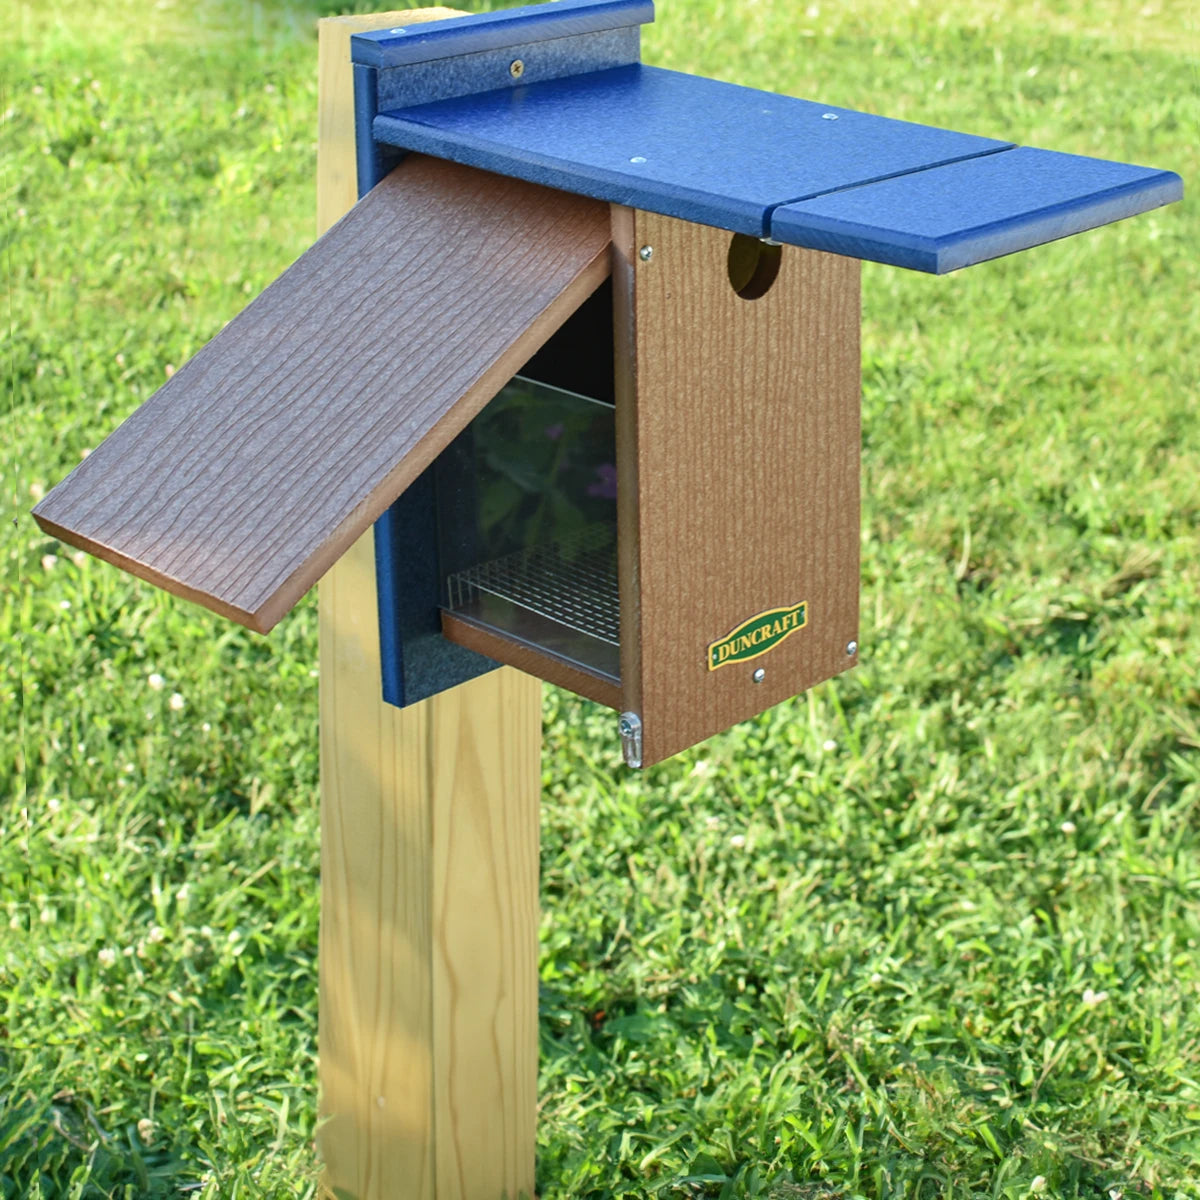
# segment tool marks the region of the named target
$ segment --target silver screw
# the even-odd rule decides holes
[[[853,656],[857,654],[858,650],[858,645],[857,641],[850,641],[846,647],[846,654],[849,656]]]
[[[827,113],[822,114],[822,119],[829,120],[838,120],[838,114],[832,113],[827,112]]]
[[[646,245],[639,249],[639,258],[644,262],[650,262],[652,259],[654,251],[652,246]]]
[[[647,161],[645,157],[640,155],[638,156],[634,156],[630,158],[631,164],[643,164]]]
[[[764,681],[765,677],[765,669],[760,667],[753,671],[752,678],[755,683],[760,683]]]
[[[521,59],[513,61],[510,65],[509,72],[512,78],[518,79],[524,75],[525,65]]]

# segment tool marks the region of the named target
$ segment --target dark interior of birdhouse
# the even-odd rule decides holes
[[[592,695],[605,701],[620,683],[612,285],[606,283],[587,301],[472,422],[439,462],[437,481],[442,586],[446,636],[589,694],[578,673],[563,677],[555,671],[561,665],[608,685]]]

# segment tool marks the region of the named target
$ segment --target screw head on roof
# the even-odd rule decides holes
[[[518,59],[510,63],[509,72],[513,79],[518,79],[522,77],[525,69],[525,65],[522,60]]]
[[[644,262],[650,262],[653,256],[654,251],[652,246],[647,245],[640,247],[639,254],[639,258]]]

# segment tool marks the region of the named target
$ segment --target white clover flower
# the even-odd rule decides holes
[[[1040,1193],[1044,1191],[1047,1182],[1044,1176],[1038,1175],[1032,1180],[1030,1187],[1031,1192]]]
[[[181,711],[185,705],[184,697],[177,692],[172,694],[169,701],[169,706],[172,711]]]
[[[78,568],[83,567],[87,562],[88,555],[85,552],[80,550],[72,553],[70,557],[73,564]]]
[[[47,554],[42,556],[41,563],[43,570],[51,571],[58,565],[58,557],[53,554]]]
[[[58,812],[60,810],[62,803],[60,799],[55,797],[47,799],[47,808],[49,812],[54,813]]]
[[[832,739],[828,739],[823,742],[822,748],[825,752],[832,753],[838,749],[838,743]]]
[[[1077,827],[1073,821],[1067,820],[1061,824],[1060,829],[1064,835],[1074,835],[1077,831]]]
[[[116,950],[106,947],[99,950],[97,957],[101,966],[107,968],[114,966],[117,960]]]
[[[147,681],[149,687],[155,691],[160,691],[164,688],[165,681],[161,674],[156,672],[149,675]]]
[[[53,924],[57,916],[51,907],[46,907],[41,910],[39,916],[41,923],[46,925]]]
[[[721,824],[720,818],[713,816],[708,816],[705,823],[707,831],[715,831],[719,829]]]
[[[149,931],[148,936],[148,940],[152,943],[161,943],[165,938],[165,930],[160,926],[154,924]]]
[[[745,847],[747,840],[745,836],[741,834],[735,834],[729,838],[730,845],[736,849],[741,849]]]
[[[1109,994],[1105,991],[1096,991],[1089,987],[1085,989],[1082,995],[1082,1003],[1088,1007],[1095,1007],[1107,1001]]]
[[[180,902],[186,902],[190,897],[190,889],[188,883],[184,882],[176,892],[176,899]]]
[[[154,1140],[154,1122],[147,1118],[141,1118],[137,1124],[137,1132],[144,1144],[148,1145]]]
[[[708,760],[702,759],[696,762],[693,766],[691,772],[692,776],[702,777],[707,776],[711,770],[710,764]]]

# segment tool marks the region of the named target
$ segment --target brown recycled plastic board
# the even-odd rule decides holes
[[[44,531],[258,631],[268,631],[609,274],[607,205],[433,159],[411,156],[318,241],[109,437],[36,507],[34,515]]]
[[[614,683],[448,614],[442,620],[450,638],[642,719],[644,765],[650,765],[756,714],[854,665],[858,622],[860,421],[859,264],[855,259],[784,247],[776,282],[757,300],[742,299],[731,286],[728,262],[732,234],[677,219],[617,207],[613,208],[619,583],[621,615],[620,681]]]

